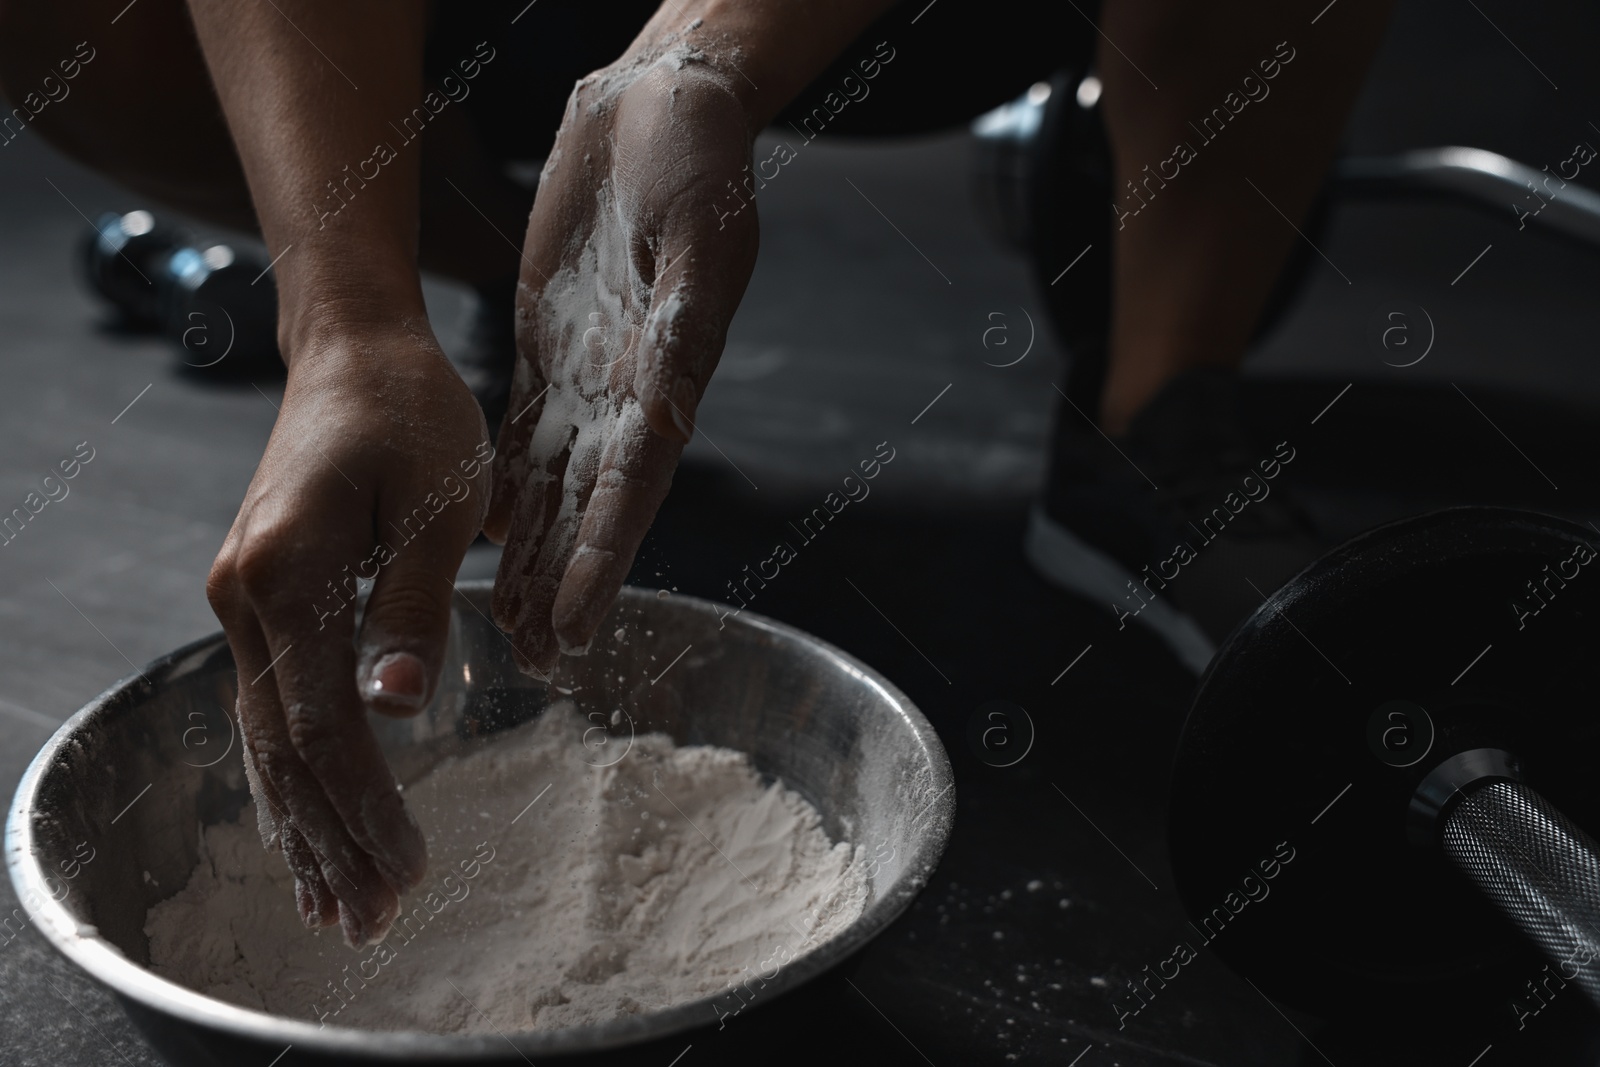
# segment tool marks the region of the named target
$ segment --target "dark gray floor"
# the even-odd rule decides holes
[[[871,500],[758,609],[815,631],[881,668],[926,709],[953,750],[963,804],[950,858],[913,914],[860,960],[853,979],[875,1007],[835,984],[684,1061],[802,1046],[820,1011],[886,1062],[974,1062],[1063,1062],[1088,1049],[1081,1065],[1320,1062],[1295,1025],[1338,1062],[1467,1062],[1488,1043],[1498,1045],[1483,1063],[1528,1062],[1491,1023],[1412,1017],[1380,1054],[1369,1023],[1286,1018],[1213,960],[1129,1031],[1118,1032],[1107,985],[1160,957],[1184,922],[1171,892],[1150,892],[1098,833],[1102,831],[1166,886],[1161,795],[1190,678],[1154,641],[1136,633],[1102,647],[1057,688],[1049,683],[1078,650],[1108,633],[1103,610],[1044,590],[1023,567],[1018,546],[1027,499],[1038,481],[1059,361],[1025,268],[984,239],[968,206],[963,137],[889,146],[812,146],[762,195],[763,257],[675,489],[639,568],[699,595],[718,596],[727,559],[754,559],[771,532],[885,438],[899,450]],[[0,792],[7,793],[53,726],[133,666],[216,628],[201,586],[272,425],[273,406],[251,386],[180,375],[165,343],[110,332],[71,274],[68,252],[96,211],[138,203],[26,135],[0,150],[0,332],[6,359],[0,401],[0,510],[8,510],[81,441],[96,450],[66,499],[50,504],[0,555]],[[1332,535],[1446,502],[1514,502],[1580,517],[1598,515],[1591,413],[1600,402],[1594,343],[1600,256],[1515,227],[1513,220],[1435,204],[1385,204],[1344,209],[1317,243],[1349,281],[1320,266],[1301,302],[1251,362],[1253,419],[1263,434],[1290,428],[1308,458],[1296,475]],[[1506,151],[1539,167],[1564,159],[1575,141],[1600,138],[1592,48],[1600,14],[1575,2],[1526,4],[1403,2],[1350,138],[1360,152],[1457,141]],[[28,932],[0,948],[0,1064],[159,1063],[111,1001]],[[1040,723],[1040,749],[1015,769],[985,768],[964,747],[965,722],[980,702],[999,697],[1026,705]],[[1426,306],[1438,330],[1430,357],[1405,371],[1385,366],[1369,330],[1397,300]],[[1004,321],[1014,358],[1026,338],[1025,311],[1039,328],[1028,358],[1003,370],[983,331]],[[921,652],[864,609],[841,577],[861,581]],[[460,294],[435,286],[429,293],[448,346]],[[1066,784],[1097,829],[1061,800],[1052,783]],[[1354,383],[1314,428],[1310,419]],[[850,183],[893,219],[897,234]]]

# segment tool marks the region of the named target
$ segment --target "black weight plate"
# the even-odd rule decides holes
[[[1507,972],[1518,987],[1543,965],[1509,923],[1479,898],[1436,848],[1416,848],[1406,834],[1408,800],[1427,771],[1452,753],[1479,747],[1502,747],[1521,758],[1529,782],[1593,835],[1600,835],[1600,719],[1594,712],[1600,669],[1600,534],[1563,520],[1509,509],[1474,507],[1447,510],[1379,527],[1330,552],[1270,598],[1228,638],[1203,677],[1184,730],[1170,797],[1170,848],[1178,888],[1195,925],[1195,949],[1208,946],[1270,995],[1318,1011],[1416,1005],[1417,999],[1448,998],[1491,973]],[[1389,718],[1390,701],[1410,701],[1428,714]]]

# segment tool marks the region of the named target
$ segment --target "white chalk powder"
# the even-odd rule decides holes
[[[152,968],[158,975],[235,1004],[331,1025],[444,1032],[551,1029],[588,1024],[710,996],[773,971],[832,937],[860,914],[869,894],[858,849],[829,842],[814,807],[780,782],[764,785],[745,754],[717,747],[677,747],[663,734],[640,735],[619,760],[625,736],[598,748],[582,743],[587,723],[568,705],[557,705],[529,724],[460,759],[448,760],[405,791],[406,802],[426,832],[431,868],[384,942],[357,950],[346,948],[336,926],[309,933],[296,917],[291,876],[281,857],[261,849],[253,812],[203,831],[199,862],[186,887],[147,915]]]

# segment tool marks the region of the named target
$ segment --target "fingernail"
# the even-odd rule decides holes
[[[559,648],[548,648],[546,642],[540,636],[526,637],[524,642],[512,645],[513,660],[521,673],[534,677],[541,681],[548,681],[559,659]]]
[[[339,901],[340,925],[347,945],[357,949],[383,940],[399,914],[400,904],[397,896],[389,895],[386,901],[371,901],[382,909],[368,922],[361,919],[352,908],[343,901]]]
[[[593,636],[578,644],[571,643],[558,634],[558,642],[562,653],[569,656],[580,656],[585,655],[590,651],[593,644]]]
[[[368,700],[390,702],[410,707],[420,706],[426,697],[427,677],[425,666],[418,657],[408,652],[392,652],[381,657],[370,669],[365,687],[365,695]]]
[[[354,911],[345,904],[340,903],[340,925],[347,945],[353,949],[359,949],[366,943],[364,930],[361,921]]]

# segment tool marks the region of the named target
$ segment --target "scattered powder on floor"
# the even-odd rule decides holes
[[[296,918],[291,877],[281,857],[261,849],[252,811],[202,831],[199,863],[185,888],[148,914],[152,969],[165,978],[239,1005],[333,1025],[449,1032],[550,1029],[588,1024],[720,994],[825,942],[859,915],[869,894],[858,849],[828,841],[815,808],[780,782],[764,785],[745,754],[718,747],[677,747],[663,734],[640,735],[617,760],[618,738],[599,748],[582,743],[588,724],[565,703],[469,755],[443,763],[405,791],[407,803],[427,834],[431,870],[402,904],[401,919],[382,943],[351,951],[334,926],[312,934]]]

